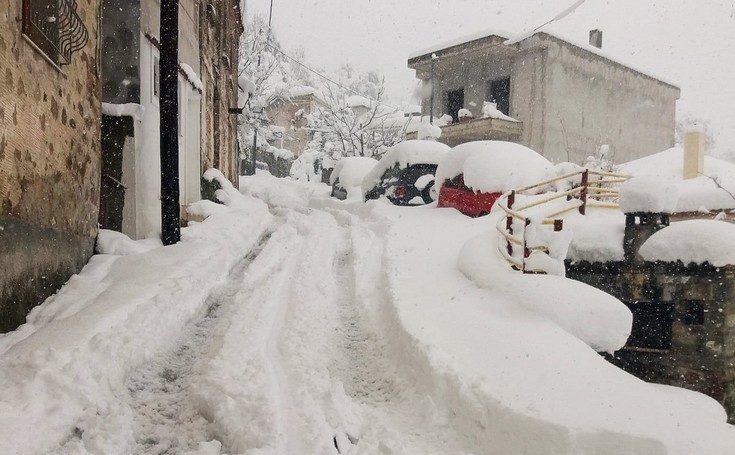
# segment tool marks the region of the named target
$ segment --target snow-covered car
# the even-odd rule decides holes
[[[336,165],[330,177],[330,184],[332,188],[331,196],[343,200],[353,195],[361,196],[361,184],[366,174],[372,170],[377,165],[378,161],[372,158],[366,157],[344,157]]]
[[[408,140],[400,143],[390,148],[384,155],[378,163],[364,178],[362,184],[363,195],[365,200],[376,199],[385,195],[394,205],[422,205],[433,202],[438,197],[434,189],[435,173],[439,162],[450,149],[447,145],[435,141],[419,140]]]
[[[518,144],[501,141],[475,141],[456,146],[441,160],[436,173],[436,181],[440,182],[438,201],[438,207],[452,207],[469,216],[477,217],[488,214],[496,200],[506,191],[541,181],[555,172],[553,165],[544,157],[527,147]]]

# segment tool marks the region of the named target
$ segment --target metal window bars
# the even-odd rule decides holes
[[[41,51],[45,53],[51,60],[60,65],[68,65],[73,54],[85,47],[89,38],[88,31],[77,12],[77,0],[23,0],[23,33],[27,35]]]

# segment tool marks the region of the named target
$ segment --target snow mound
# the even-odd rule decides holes
[[[417,133],[417,138],[421,140],[422,139],[437,139],[441,137],[441,129],[439,126],[426,123],[421,123],[418,128]]]
[[[101,254],[122,255],[140,254],[162,246],[160,239],[153,239],[133,240],[123,233],[111,230],[101,229],[100,228],[96,243],[96,251]]]
[[[619,204],[621,210],[625,213],[650,212],[653,213],[672,213],[676,210],[676,206],[678,201],[678,189],[672,182],[654,178],[650,178],[634,177],[623,183],[620,189]]]
[[[484,101],[482,108],[482,114],[483,118],[491,118],[509,121],[514,122],[518,122],[518,120],[507,115],[497,109],[497,104],[493,102],[488,101]]]
[[[512,271],[504,260],[498,260],[496,233],[486,234],[469,241],[461,250],[458,264],[461,272],[481,287],[501,292],[528,310],[546,317],[563,329],[581,340],[598,352],[613,352],[623,347],[630,334],[632,325],[632,315],[629,309],[617,299],[602,291],[580,282],[553,275],[528,275]]]
[[[330,184],[334,184],[338,178],[341,186],[346,189],[361,185],[362,181],[367,173],[379,162],[371,157],[345,157],[338,162],[330,176]]]
[[[689,220],[674,223],[652,235],[642,246],[639,252],[646,261],[664,261],[669,262],[680,261],[686,264],[694,263],[701,264],[707,262],[716,267],[731,265],[735,264],[735,225],[723,221],[705,220]]]
[[[193,87],[197,89],[198,91],[203,92],[204,86],[201,80],[197,74],[191,66],[185,63],[180,63],[179,65],[181,69],[184,73],[186,77]]]
[[[216,182],[220,185],[220,189],[216,190],[215,195],[217,200],[228,206],[235,208],[247,208],[249,204],[247,200],[218,169],[210,168],[203,175],[204,179],[210,182]]]
[[[522,145],[503,141],[478,141],[457,145],[442,160],[438,167],[436,175],[436,181],[441,183],[463,173],[465,184],[476,191],[488,192],[504,192],[544,180],[547,175],[554,172],[552,164],[545,158],[536,152]]]
[[[395,145],[386,152],[378,163],[365,177],[362,182],[362,187],[363,193],[367,192],[379,182],[385,171],[397,165],[402,169],[415,164],[438,164],[451,148],[446,145],[435,141],[417,140],[408,140]]]

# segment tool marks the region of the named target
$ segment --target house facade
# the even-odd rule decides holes
[[[408,67],[415,70],[417,77],[427,83],[433,81],[432,88],[422,99],[422,115],[430,115],[432,92],[435,117],[445,113],[453,118],[453,122],[443,127],[441,141],[453,145],[474,140],[489,139],[508,140],[522,144],[538,151],[554,162],[570,161],[580,164],[603,145],[609,145],[614,162],[623,162],[671,147],[674,141],[675,105],[680,93],[678,87],[611,59],[595,46],[574,44],[551,34],[541,32],[513,44],[505,45],[506,37],[494,34],[417,53],[408,60]],[[483,116],[484,102],[494,102],[498,111],[518,121],[513,122],[500,116]],[[460,119],[460,109],[468,110],[472,118]]]
[[[100,222],[102,227],[120,231],[133,238],[141,238],[160,231],[160,153],[159,66],[160,0],[102,0],[103,45],[102,52],[103,76],[103,183]],[[232,182],[237,182],[236,120],[227,110],[236,105],[237,89],[236,85],[237,39],[242,32],[242,23],[238,1],[220,2],[193,0],[180,0],[179,8],[179,185],[182,216],[186,216],[185,206],[210,193],[201,178],[202,172],[211,167],[218,167]]]
[[[100,69],[97,51],[100,44],[98,15],[100,0],[60,0],[56,2],[42,2],[26,0],[7,0],[0,15],[0,174],[0,313],[0,332],[11,330],[23,322],[28,311],[54,292],[74,273],[78,272],[92,254],[96,235],[100,188]]]

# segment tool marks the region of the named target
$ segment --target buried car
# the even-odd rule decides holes
[[[338,161],[333,171],[330,176],[330,184],[332,188],[331,196],[339,199],[344,200],[355,195],[361,196],[361,184],[366,174],[372,170],[377,165],[378,161],[372,158],[366,157],[345,157]]]
[[[476,217],[488,214],[495,202],[504,192],[541,181],[554,172],[554,166],[544,157],[527,147],[518,144],[502,141],[476,141],[455,146],[442,160],[437,168],[436,179],[440,186],[438,200],[438,207],[452,207],[469,216]]]
[[[389,201],[396,205],[423,205],[433,202],[436,198],[436,193],[434,189],[435,173],[439,162],[450,149],[447,145],[438,142],[425,140],[408,140],[395,145],[386,152],[378,163],[364,178],[362,184],[363,195],[365,200],[376,199],[385,195]]]

